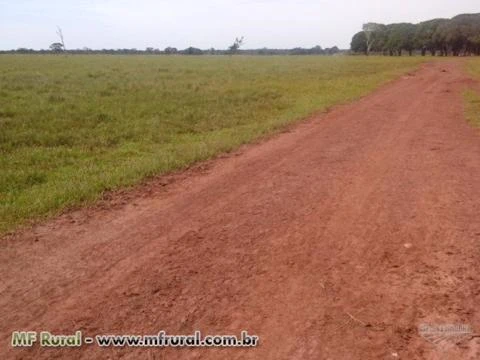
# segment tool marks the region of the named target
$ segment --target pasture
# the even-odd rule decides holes
[[[183,168],[195,162],[210,158],[276,131],[288,124],[335,105],[352,101],[406,72],[414,70],[424,60],[417,57],[386,58],[380,57],[294,57],[207,56],[203,57],[173,56],[39,56],[5,55],[0,57],[0,233],[11,230],[28,220],[52,215],[70,207],[91,203],[105,191],[135,184],[144,178]]]

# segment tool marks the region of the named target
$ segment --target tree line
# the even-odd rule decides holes
[[[336,46],[324,49],[318,45],[312,48],[276,49],[263,48],[261,49],[250,49],[244,50],[240,48],[246,43],[244,37],[237,37],[231,46],[224,50],[219,50],[212,48],[205,50],[195,47],[191,47],[181,50],[174,47],[168,47],[163,50],[152,47],[148,47],[144,50],[140,50],[135,48],[111,49],[106,49],[96,50],[85,47],[81,49],[66,49],[63,32],[61,28],[57,26],[57,35],[60,41],[55,42],[51,44],[48,50],[38,50],[23,48],[15,50],[0,51],[0,54],[10,53],[29,54],[47,54],[51,53],[76,54],[117,54],[128,55],[135,54],[158,55],[232,55],[236,54],[251,55],[333,55],[347,51],[341,50]]]
[[[48,50],[38,50],[23,48],[15,50],[0,51],[0,54],[12,53],[27,54],[47,54],[51,53],[78,54],[121,54],[125,55],[134,54],[161,55],[232,55],[236,54],[253,55],[334,55],[339,53],[346,52],[346,50],[341,50],[336,46],[324,49],[318,45],[312,48],[276,49],[270,49],[268,48],[244,50],[240,48],[246,43],[244,37],[237,37],[231,46],[224,50],[218,50],[211,48],[207,50],[203,50],[195,47],[189,47],[180,51],[174,47],[168,47],[163,50],[156,48],[148,47],[144,50],[139,50],[135,48],[127,49],[128,48],[118,49],[106,49],[96,50],[85,47],[81,49],[67,49],[65,45],[64,37],[62,29],[57,26],[57,34],[59,41],[52,43]]]
[[[356,53],[374,53],[394,56],[395,55],[401,56],[404,51],[411,55],[416,52],[424,56],[427,54],[445,56],[451,55],[456,56],[480,55],[480,13],[478,14],[464,14],[448,19],[434,19],[416,24],[408,23],[385,24],[373,23],[368,23],[363,26],[363,30],[354,35],[351,42],[351,50]]]
[[[331,48],[324,48],[317,46],[310,48],[276,49],[269,48],[253,49],[242,49],[238,48],[220,49],[202,49],[194,47],[189,47],[185,49],[178,49],[174,47],[168,47],[162,50],[157,48],[149,47],[145,49],[138,49],[134,48],[130,49],[92,49],[88,48],[63,50],[60,43],[53,43],[49,49],[39,50],[24,48],[13,50],[0,51],[0,54],[50,54],[54,53],[73,54],[83,54],[136,55],[238,55],[328,55],[333,55],[346,52],[346,50],[341,50],[335,46]]]

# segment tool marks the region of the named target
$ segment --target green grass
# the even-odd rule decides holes
[[[480,94],[472,89],[464,91],[464,96],[466,103],[466,115],[467,119],[472,126],[476,127],[480,127]],[[467,71],[475,78],[480,79],[480,59],[476,58],[468,59],[467,66]]]
[[[466,101],[466,116],[468,121],[472,126],[476,127],[480,127],[480,97],[479,93],[473,90],[465,90],[464,97]]]
[[[467,66],[467,70],[472,76],[478,78],[476,79],[480,79],[480,58],[476,57],[472,58],[469,58],[467,62],[466,61]]]
[[[323,110],[333,105],[350,101],[368,93],[383,83],[417,67],[424,60],[419,58],[307,57],[168,57],[130,56],[31,56],[3,55],[0,61],[0,233],[13,229],[27,220],[52,215],[68,207],[90,203],[99,197],[103,191],[133,184],[149,176],[165,173],[234,149],[318,110]]]

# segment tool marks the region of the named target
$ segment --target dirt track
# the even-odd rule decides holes
[[[0,358],[48,358],[209,359],[480,359],[480,338],[474,337],[456,344],[448,341],[435,346],[418,335],[417,327],[422,323],[445,324],[468,324],[480,333],[480,276],[478,272],[480,235],[480,135],[463,120],[462,90],[470,83],[456,63],[434,63],[381,89],[362,100],[306,122],[263,143],[244,148],[236,154],[207,163],[202,168],[162,179],[129,193],[114,195],[106,207],[78,211],[2,240],[0,247]],[[85,335],[106,334],[154,334],[163,329],[173,334],[187,334],[199,329],[204,333],[236,334],[245,329],[262,337],[258,349],[106,350],[91,346],[76,350],[12,350],[9,345],[12,330],[47,330],[61,334],[83,329]]]

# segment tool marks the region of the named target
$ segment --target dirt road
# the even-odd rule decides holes
[[[228,359],[480,359],[480,338],[471,336],[457,343],[448,340],[433,345],[418,334],[419,324],[467,324],[480,333],[480,276],[478,272],[480,235],[480,134],[465,123],[461,92],[470,83],[456,62],[431,64],[388,85],[360,101],[315,118],[269,140],[208,163],[199,168],[153,182],[134,191],[116,195],[103,206],[74,212],[2,240],[0,247],[0,358],[21,358]],[[10,349],[10,335],[13,330],[47,330],[59,334],[82,330],[84,335],[111,334],[154,334],[163,329],[172,334],[189,334],[196,330],[212,334],[237,334],[244,329],[261,337],[261,345],[255,349],[102,349],[90,345],[77,350]]]

